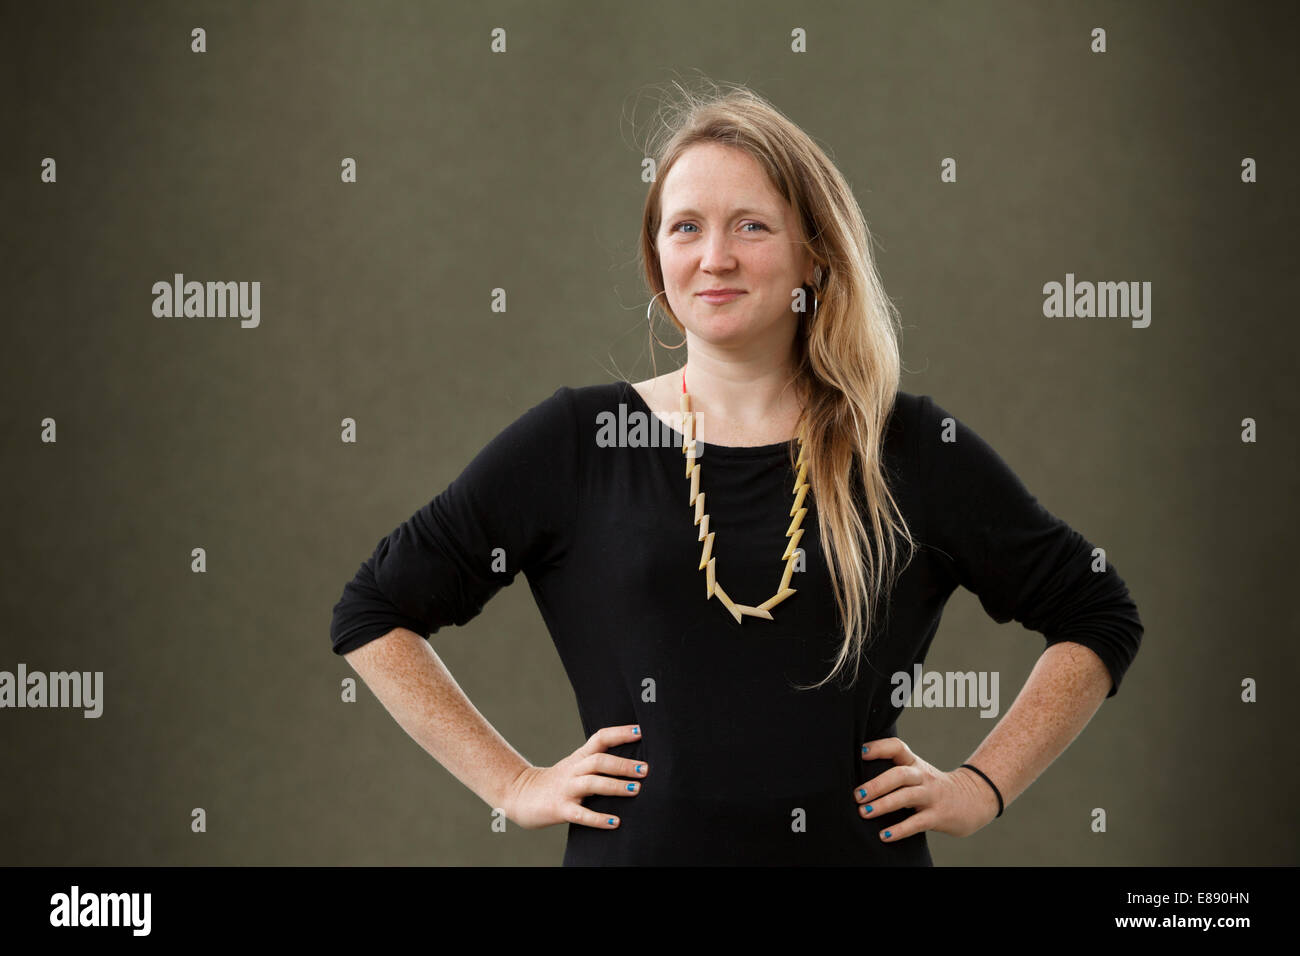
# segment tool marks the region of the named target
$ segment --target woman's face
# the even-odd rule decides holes
[[[800,315],[792,310],[792,290],[812,281],[812,258],[804,245],[801,225],[791,206],[774,190],[757,161],[742,150],[711,143],[691,146],[669,170],[661,192],[661,221],[656,241],[669,305],[688,333],[715,344],[788,340]],[[711,298],[700,294],[715,289],[738,290],[739,294]]]

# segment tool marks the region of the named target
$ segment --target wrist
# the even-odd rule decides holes
[[[994,819],[1002,814],[1004,806],[1000,793],[992,782],[985,777],[971,765],[962,765],[957,771],[966,784],[967,791],[980,805],[986,809],[990,820]]]
[[[523,761],[517,767],[513,767],[510,772],[506,774],[506,778],[497,795],[497,801],[492,807],[503,809],[508,819],[514,819],[514,808],[518,789],[521,782],[532,768],[530,763]]]

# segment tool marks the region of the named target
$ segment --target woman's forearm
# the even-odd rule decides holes
[[[1051,645],[1042,654],[1013,704],[967,761],[988,775],[1000,790],[1005,804],[1009,805],[1060,755],[1086,725],[1105,699],[1111,688],[1111,678],[1100,658],[1087,647],[1069,641]],[[987,789],[987,784],[974,775],[979,786]]]
[[[511,785],[530,763],[513,749],[470,701],[426,639],[409,630],[400,627],[347,653],[345,657],[397,722],[428,753],[492,808],[504,808]]]

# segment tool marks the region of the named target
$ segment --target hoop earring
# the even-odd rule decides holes
[[[655,299],[660,295],[665,294],[666,290],[662,290],[653,297],[648,304],[646,314],[650,334],[653,340],[663,348],[667,350],[674,350],[685,345],[688,340],[684,334],[682,342],[672,346],[665,345],[658,339],[653,330],[653,323],[651,317],[651,311]]]

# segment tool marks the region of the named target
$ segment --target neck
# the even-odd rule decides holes
[[[755,429],[799,415],[798,397],[793,386],[794,370],[788,356],[776,357],[764,356],[742,359],[719,359],[710,355],[691,354],[684,368],[686,389],[690,394],[692,408],[740,428]],[[677,390],[680,395],[682,372],[677,372]]]

